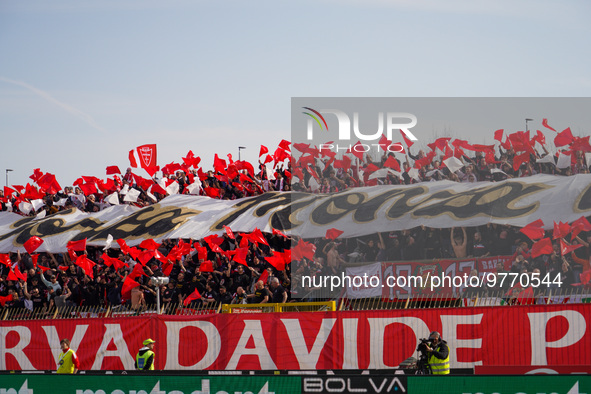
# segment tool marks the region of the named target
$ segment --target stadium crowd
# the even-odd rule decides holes
[[[302,288],[302,275],[332,275],[340,273],[346,263],[385,261],[412,261],[489,256],[512,256],[511,266],[497,269],[521,273],[560,274],[565,287],[589,283],[591,228],[584,217],[570,242],[564,232],[531,237],[520,228],[491,224],[474,228],[439,229],[422,227],[339,240],[337,235],[307,241],[277,233],[231,233],[199,240],[164,240],[160,245],[154,242],[130,248],[120,239],[119,247],[105,251],[92,246],[70,249],[65,253],[12,253],[0,256],[0,303],[2,307],[51,308],[71,305],[116,307],[125,304],[134,311],[156,303],[157,287],[150,277],[167,277],[171,282],[160,286],[160,303],[168,309],[174,305],[203,306],[213,303],[284,302],[294,298],[314,298],[314,288]],[[194,194],[220,199],[235,199],[275,191],[303,191],[315,193],[335,193],[351,187],[447,180],[459,182],[497,181],[542,173],[566,176],[589,172],[587,153],[591,151],[588,138],[573,137],[568,129],[556,135],[554,142],[558,150],[556,155],[548,153],[544,136],[540,131],[530,140],[529,133],[517,132],[502,138],[503,132],[494,134],[500,145],[472,145],[465,141],[441,138],[429,145],[429,153],[421,150],[413,156],[408,140],[403,162],[385,149],[381,159],[373,161],[371,154],[356,151],[354,146],[339,159],[336,155],[306,144],[292,144],[302,154],[292,157],[290,142],[283,140],[272,156],[262,145],[257,172],[252,164],[244,161],[222,160],[215,154],[214,168],[206,172],[199,166],[200,159],[189,152],[181,164],[173,163],[163,167],[146,169],[152,178],[140,177],[129,167],[123,175],[115,166],[106,168],[111,178],[81,177],[70,187],[61,188],[54,175],[37,169],[31,178],[36,185],[5,187],[0,193],[1,210],[38,217],[73,208],[88,212],[96,212],[116,204],[150,205],[172,194]],[[549,249],[539,250],[541,240],[551,239]],[[537,143],[546,155],[538,154]],[[158,169],[163,175],[159,178],[155,176]],[[291,260],[300,262],[292,267]]]

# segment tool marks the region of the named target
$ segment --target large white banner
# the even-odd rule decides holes
[[[524,226],[538,219],[543,219],[546,229],[551,229],[554,221],[571,222],[583,216],[591,215],[591,173],[566,177],[543,175],[514,179],[502,182],[456,183],[450,181],[430,182],[404,186],[380,186],[352,189],[331,195],[275,192],[238,200],[219,200],[198,196],[176,195],[168,197],[157,204],[140,209],[126,205],[114,206],[97,213],[89,214],[73,209],[39,219],[4,212],[0,213],[0,253],[23,250],[22,244],[32,236],[40,236],[45,242],[38,251],[64,252],[67,241],[87,238],[89,245],[102,246],[110,233],[115,239],[124,238],[132,247],[145,239],[189,238],[198,239],[214,233],[223,234],[225,225],[239,232],[248,232],[257,227],[269,233],[274,228],[306,238],[323,237],[329,227],[344,231],[341,238],[373,234],[379,231],[405,230],[422,225],[438,228],[448,228],[456,226],[476,226],[491,223]]]

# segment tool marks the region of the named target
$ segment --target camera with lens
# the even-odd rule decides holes
[[[426,356],[427,354],[427,347],[431,347],[432,341],[432,340],[423,338],[419,340],[419,345],[418,343],[417,351],[421,353],[421,356]]]
[[[416,367],[417,369],[416,374],[431,374],[431,370],[428,361],[428,352],[427,348],[432,346],[432,339],[427,339],[421,338],[423,339],[419,339],[419,343],[417,347],[417,352],[419,352],[419,359],[417,362]]]

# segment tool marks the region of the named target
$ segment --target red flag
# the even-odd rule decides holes
[[[145,273],[144,268],[141,264],[137,263],[139,264],[135,264],[133,269],[131,272],[128,276],[128,278],[133,279],[134,279],[143,275],[145,276],[149,276]]]
[[[11,266],[11,262],[10,258],[8,254],[0,254],[0,263],[5,265],[6,266],[10,268]]]
[[[195,168],[197,168],[201,160],[200,157],[195,157],[193,152],[190,150],[187,154],[187,156],[182,158],[186,166],[192,166]]]
[[[529,162],[530,156],[531,155],[527,152],[514,156],[513,161],[513,167],[514,171],[516,171],[520,168],[521,164]]]
[[[212,272],[214,271],[213,264],[211,261],[207,260],[208,261],[204,261],[200,264],[199,269],[200,272]]]
[[[16,283],[19,279],[15,274],[12,269],[10,270],[9,271],[6,280],[15,281]]]
[[[136,287],[140,286],[141,285],[128,275],[125,279],[122,286],[121,292],[122,298],[126,299],[130,299],[131,297],[131,290]]]
[[[583,246],[582,244],[573,245],[569,245],[564,242],[563,239],[560,239],[560,243],[561,255],[565,256],[566,255],[579,248]]]
[[[325,238],[328,239],[333,240],[337,239],[340,235],[344,233],[344,232],[335,228],[330,228],[332,229],[328,229],[326,232]]]
[[[235,165],[234,164],[230,164],[227,169],[227,174],[229,179],[234,179],[239,176],[239,173]]]
[[[237,263],[242,265],[247,266],[246,258],[248,253],[248,247],[242,247],[237,249],[236,248],[236,253],[234,255],[233,260]]]
[[[260,157],[264,154],[268,153],[269,151],[267,147],[263,145],[262,144],[260,148],[259,157]]]
[[[153,239],[149,239],[142,241],[139,245],[139,247],[149,250],[155,250],[159,248],[161,244],[156,243]]]
[[[386,167],[394,169],[396,171],[400,172],[400,167],[399,163],[395,158],[394,156],[389,156],[387,160],[384,163],[384,167]]]
[[[270,256],[263,258],[276,269],[279,271],[284,271],[285,269],[285,262],[283,256],[277,253],[276,253],[272,256]]]
[[[556,147],[562,147],[560,146],[570,145],[573,141],[573,136],[571,131],[569,127],[556,136],[554,140],[554,143]]]
[[[196,287],[195,290],[189,295],[183,301],[184,306],[186,307],[194,300],[200,299],[202,297]]]
[[[290,144],[292,143],[286,140],[282,139],[278,146],[282,148],[283,150],[290,151]]]
[[[82,252],[85,251],[86,247],[87,238],[84,238],[84,239],[76,241],[69,241],[67,244],[67,249],[74,251],[78,251]]]
[[[569,234],[571,230],[569,224],[567,223],[559,222],[558,224],[554,221],[553,239],[556,239],[565,237]]]
[[[400,132],[404,141],[408,148],[410,148],[414,143],[414,141],[409,140],[406,135],[401,129]]]
[[[25,281],[27,281],[27,275],[26,273],[22,273],[18,267],[19,266],[15,266],[14,269],[14,273],[18,279]]]
[[[225,160],[219,158],[217,154],[217,152],[214,156],[214,162],[213,164],[215,171],[222,173],[226,173],[225,172],[227,165]]]
[[[386,136],[384,135],[382,135],[379,141],[379,144],[382,150],[384,150],[384,152],[387,152],[390,145],[392,145],[392,141],[388,140]]]
[[[520,232],[521,232],[527,236],[532,240],[536,240],[544,237],[545,231],[544,233],[543,224],[543,220],[539,219],[535,221],[531,223],[530,223],[520,230]]]
[[[272,234],[275,235],[280,236],[284,238],[288,238],[289,237],[280,231],[275,229],[272,229]]]
[[[549,238],[544,238],[539,241],[534,243],[532,246],[531,250],[531,254],[532,258],[534,258],[544,254],[549,254],[553,253],[553,249],[551,239]]]
[[[220,190],[216,188],[210,187],[206,187],[203,189],[207,196],[208,196],[211,198],[219,198],[220,196]]]
[[[74,262],[77,258],[77,254],[72,250],[71,249],[67,249],[68,255],[71,261]]]
[[[547,128],[553,131],[558,132],[555,129],[550,126],[549,127],[548,120],[549,119],[544,118],[542,122],[542,125]]]
[[[574,221],[571,225],[572,234],[571,235],[571,239],[573,239],[582,231],[591,231],[591,223],[589,223],[587,219],[583,216],[582,217]]]
[[[144,266],[154,257],[154,251],[152,250],[144,250],[146,251],[141,251],[138,257],[138,259],[141,265]]]
[[[12,301],[13,300],[13,296],[14,295],[10,294],[6,296],[0,296],[0,304],[3,308],[5,306],[6,302]]]
[[[41,168],[36,168],[35,170],[34,168],[34,173],[28,178],[32,179],[35,183],[36,182],[45,174],[39,169]]]
[[[7,302],[12,301],[14,300],[13,295],[12,293],[5,296],[0,296],[0,304],[3,308]]]
[[[126,243],[124,239],[118,239],[117,241],[118,245],[119,243],[120,249],[124,254],[129,254],[130,247],[129,249],[129,247]]]
[[[310,260],[313,260],[316,249],[315,245],[301,239],[296,246],[292,248],[292,255],[294,260],[300,260],[305,257]]]
[[[81,268],[85,273],[85,274],[94,279],[93,272],[93,267],[97,264],[92,261],[85,256],[87,255],[81,255],[76,258],[75,264]]]
[[[504,134],[504,129],[499,129],[494,132],[494,139],[500,142],[502,142],[503,132]]]
[[[152,177],[156,174],[155,173],[161,168],[158,166],[149,166],[144,168],[148,174]]]
[[[589,141],[591,136],[587,136],[585,137],[573,137],[573,141],[571,145],[570,146],[570,151],[578,151],[591,152],[591,145]]]
[[[270,246],[269,245],[266,239],[259,228],[255,228],[250,235],[250,239],[254,242],[258,244],[264,244],[268,246]]]
[[[165,276],[170,276],[170,274],[173,268],[173,264],[171,262],[167,261],[162,264],[162,271]]]
[[[275,163],[279,163],[287,159],[290,159],[290,156],[288,152],[282,148],[280,147],[278,147],[274,153],[273,156]]]
[[[200,246],[195,246],[196,251],[197,251],[199,261],[200,260],[206,260],[207,258],[207,248],[199,245]]]
[[[538,129],[536,135],[532,140],[532,141],[535,140],[541,145],[545,145],[545,137],[543,133],[539,130]]]
[[[203,238],[203,239],[212,249],[214,246],[218,246],[222,244],[224,240],[224,239],[216,234],[213,234]]]
[[[140,168],[145,168],[157,166],[157,148],[156,144],[146,144],[133,149],[129,153],[129,158],[131,167],[137,168],[139,164]]]
[[[268,271],[265,269],[259,277],[257,281],[263,281],[261,282],[266,283],[268,279],[269,275]]]
[[[50,194],[54,194],[62,190],[61,186],[59,184],[56,179],[55,175],[48,173],[46,173],[42,178],[37,181],[38,185],[42,188],[45,189],[46,192]]]
[[[226,232],[226,233],[230,239],[235,239],[235,237],[231,229],[230,228],[230,227],[223,225],[225,226],[223,226]]]
[[[121,174],[121,172],[118,166],[108,166],[106,169],[106,175]]]
[[[25,249],[26,249],[29,254],[32,254],[44,241],[40,238],[36,236],[31,236],[23,245]]]
[[[17,191],[9,187],[5,186],[4,188],[3,186],[4,196],[6,197],[10,197],[13,195],[11,194]]]
[[[580,274],[580,280],[582,285],[588,284],[591,280],[591,269],[585,271]]]

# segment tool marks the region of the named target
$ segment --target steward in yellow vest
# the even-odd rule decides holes
[[[151,339],[146,339],[143,343],[144,347],[140,349],[136,356],[135,367],[137,370],[141,370],[145,371],[150,370],[154,370],[154,361],[155,353],[153,352],[154,346],[155,341]]]
[[[62,339],[60,342],[60,347],[62,351],[58,357],[57,372],[59,374],[73,374],[77,373],[79,366],[79,360],[75,352],[69,347],[70,343],[69,339]]]
[[[437,375],[445,375],[450,373],[449,356],[449,348],[446,341],[442,340],[440,334],[435,331],[430,334],[431,347],[426,347],[429,354],[428,363],[430,367],[432,374]]]

